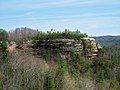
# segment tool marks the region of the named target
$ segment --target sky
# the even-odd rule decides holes
[[[120,35],[120,0],[0,0],[0,28],[2,28],[6,30],[12,30],[19,27],[27,27],[35,29],[39,29],[41,31],[49,31],[50,29],[54,29],[57,31],[64,31],[64,29],[68,29],[76,31],[77,30],[81,31],[82,33],[86,33],[91,36],[95,36],[112,35]]]

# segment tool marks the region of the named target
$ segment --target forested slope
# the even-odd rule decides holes
[[[2,40],[0,51],[1,58],[0,63],[0,89],[3,90],[119,90],[120,88],[120,48],[118,47],[103,47],[103,48],[99,53],[98,57],[91,59],[83,56],[85,55],[78,55],[78,54],[74,52],[70,52],[69,57],[64,59],[59,57],[60,53],[59,50],[56,50],[56,54],[57,58],[52,59],[51,55],[55,55],[49,50],[41,54],[38,54],[34,48],[34,43],[30,44],[24,43],[22,40],[23,43],[20,43],[19,47],[17,47],[13,50],[14,51],[9,53],[7,50],[7,41],[6,43],[7,38],[5,38],[1,37],[1,42]],[[66,39],[67,38],[81,40],[82,37],[86,37],[88,35],[77,32],[72,32],[68,33],[68,31],[66,31],[62,33],[50,32],[46,32],[50,34],[48,34],[41,32],[35,36],[33,37],[29,37],[29,40],[34,40],[32,41],[38,40],[42,40],[46,41],[61,38],[61,35],[63,35],[62,39]],[[7,33],[4,35],[7,36]]]
[[[100,37],[94,37],[98,42],[99,43],[103,46],[120,46],[120,36],[102,36]]]

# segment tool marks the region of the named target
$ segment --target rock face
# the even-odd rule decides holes
[[[97,56],[100,49],[101,49],[103,48],[99,45],[101,44],[96,43],[96,40],[93,38],[83,38],[83,43],[84,49],[83,50],[84,54],[88,57],[93,57]]]
[[[10,42],[10,44],[8,44],[7,49],[8,52],[12,53],[14,50],[15,52],[15,50],[17,46],[15,42]]]
[[[17,46],[15,43],[16,42],[12,42],[8,45],[8,49],[6,49],[10,52],[16,51],[15,50],[15,48],[21,49],[25,49],[27,48],[29,49],[30,47],[34,47],[38,52],[43,54],[44,53],[49,52],[47,51],[52,51],[53,55],[55,55],[57,50],[58,51],[59,51],[61,55],[61,57],[65,57],[71,54],[70,53],[70,52],[74,52],[80,55],[82,55],[89,58],[94,58],[98,56],[98,53],[100,49],[101,49],[103,48],[99,45],[101,44],[96,43],[96,40],[93,38],[85,37],[87,38],[82,38],[81,40],[67,39],[63,39],[47,40],[39,41],[35,41],[34,45],[32,42],[33,41],[28,41],[23,43],[23,44],[18,47]]]
[[[90,38],[89,37],[85,38],[80,39],[82,40],[67,39],[59,39],[48,41],[50,40],[46,41],[36,41],[35,44],[35,48],[36,46],[39,50],[44,48],[44,49],[48,50],[52,50],[53,51],[57,49],[61,52],[65,53],[74,52],[78,53],[79,54],[83,55],[87,57],[93,58],[97,56],[99,51],[102,47],[97,43],[96,42],[94,38]]]

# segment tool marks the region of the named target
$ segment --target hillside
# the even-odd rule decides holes
[[[8,33],[8,38],[10,41],[17,40],[27,40],[29,36],[33,36],[37,34],[38,32],[38,30],[37,29],[33,29],[25,27],[20,27],[22,28],[17,28],[14,30],[10,30]]]
[[[103,46],[120,46],[120,36],[101,36],[99,37],[94,37],[98,43],[99,43]]]
[[[37,55],[33,48],[29,47],[29,46],[27,43],[25,46],[25,43],[22,49],[15,49],[12,53],[11,51],[10,57],[10,61],[12,69],[13,77],[10,73],[11,77],[10,75],[11,78],[7,78],[5,82],[7,83],[4,85],[4,89],[13,90],[20,90],[18,89],[24,90],[22,89],[27,90],[31,89],[34,90],[77,90],[81,89],[82,90],[87,89],[92,90],[92,88],[95,88],[94,82],[95,81],[89,78],[83,77],[85,76],[79,77],[79,74],[74,67],[75,66],[70,65],[66,60],[61,60],[61,59],[57,57],[56,60],[51,60],[49,57],[48,53],[46,51],[46,55],[44,52],[44,57],[40,55]],[[83,70],[84,72],[84,69]]]
[[[81,32],[76,31],[74,32],[65,30],[64,32],[52,32],[54,31],[46,32],[39,32],[37,35],[33,36],[26,40],[25,41],[20,39],[21,43],[17,45],[16,40],[14,41],[7,41],[7,37],[5,38],[3,34],[1,32],[2,38],[1,36],[0,51],[0,84],[0,89],[3,90],[119,90],[120,88],[120,59],[119,61],[120,55],[120,48],[118,47],[105,47],[101,48],[94,38],[89,38],[88,35],[80,33]]]

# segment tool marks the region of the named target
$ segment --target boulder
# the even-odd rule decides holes
[[[14,51],[15,51],[16,47],[17,47],[16,43],[12,41],[12,43],[11,41],[9,45],[8,43],[7,50],[8,51],[11,53]]]

